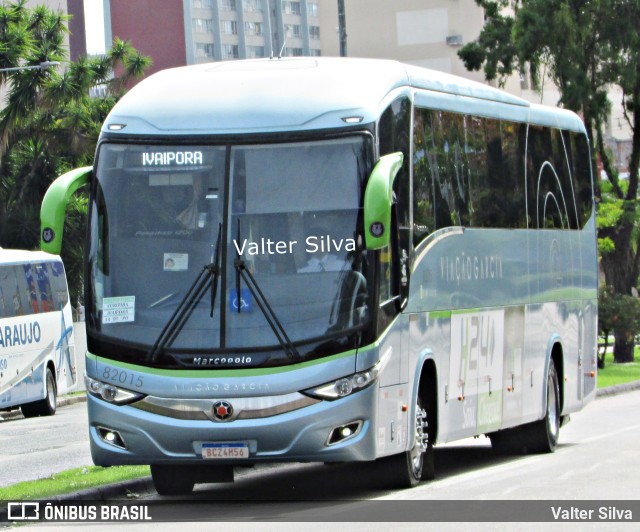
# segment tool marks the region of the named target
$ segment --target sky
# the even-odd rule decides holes
[[[103,19],[103,0],[84,0],[86,38],[87,44],[87,55],[100,54],[105,53],[104,17]]]

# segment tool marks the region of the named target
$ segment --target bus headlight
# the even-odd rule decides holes
[[[344,397],[361,390],[369,386],[377,380],[379,370],[377,365],[366,371],[353,374],[322,385],[318,387],[305,390],[302,393],[318,398],[328,400],[335,400]]]
[[[92,378],[85,375],[85,384],[88,393],[94,396],[113,404],[122,405],[134,402],[144,397],[144,394],[134,392],[114,386],[113,384],[106,383]]]

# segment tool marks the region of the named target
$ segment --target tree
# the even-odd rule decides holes
[[[53,69],[0,72],[0,88],[8,90],[5,107],[0,111],[0,247],[33,249],[39,246],[39,210],[43,195],[54,178],[72,168],[91,164],[101,124],[112,107],[124,91],[128,80],[141,76],[150,64],[150,59],[141,55],[128,43],[116,39],[111,50],[103,57],[81,58],[75,62],[64,63],[68,55],[63,45],[68,17],[41,5],[29,10],[24,0],[0,6],[0,69],[40,64],[45,61],[59,61],[65,66],[62,73]],[[87,200],[79,196],[70,204],[63,255],[74,303],[81,297],[82,273],[82,251]],[[91,97],[91,90],[101,87],[103,96]],[[120,75],[114,76],[116,68]]]
[[[605,362],[605,356],[608,345],[608,338],[610,334],[621,330],[621,334],[630,335],[629,341],[634,343],[634,337],[640,329],[640,299],[633,296],[614,294],[611,287],[605,287],[600,290],[598,312],[599,316],[598,323],[600,336],[604,337],[604,344],[601,351],[598,354],[598,368],[604,368]]]
[[[640,3],[635,0],[517,0],[513,3],[506,0],[475,0],[485,11],[485,24],[478,38],[461,49],[459,54],[468,70],[484,69],[486,79],[502,82],[514,72],[530,75],[535,89],[541,87],[543,73],[547,74],[560,91],[560,105],[579,113],[583,118],[594,153],[608,175],[608,183],[603,183],[597,174],[596,194],[602,219],[599,223],[599,238],[602,263],[607,283],[616,295],[630,295],[637,282],[640,269],[640,237],[638,209],[638,171],[640,159]],[[610,107],[608,93],[611,85],[622,88],[625,117],[632,131],[632,150],[628,161],[629,179],[622,183],[604,145],[603,129]],[[617,362],[633,361],[633,335],[616,329],[614,355]]]

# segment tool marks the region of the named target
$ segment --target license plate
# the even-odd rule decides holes
[[[212,442],[210,443],[203,443],[202,448],[202,458],[207,459],[240,459],[249,458],[249,448],[244,442],[226,442],[216,443]]]

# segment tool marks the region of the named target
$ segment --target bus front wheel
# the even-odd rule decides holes
[[[418,397],[416,405],[415,424],[415,438],[413,447],[408,451],[380,459],[380,463],[385,480],[391,488],[410,488],[416,486],[420,481],[434,478],[434,451],[432,443],[429,439],[429,434],[427,416],[427,411],[423,406],[422,398]]]
[[[25,418],[41,416],[50,416],[55,414],[57,403],[57,394],[55,381],[53,373],[51,369],[47,368],[45,378],[45,382],[46,390],[44,399],[30,403],[22,405],[21,408],[22,413]]]

